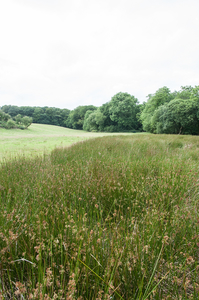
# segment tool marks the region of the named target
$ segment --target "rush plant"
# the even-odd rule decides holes
[[[13,160],[5,160],[0,169],[0,299],[130,299],[134,300],[161,299],[198,299],[199,295],[198,259],[199,247],[198,215],[199,175],[198,163],[199,137],[154,135],[140,135],[104,137],[80,142],[67,148],[57,148],[48,155],[31,159],[23,157]]]

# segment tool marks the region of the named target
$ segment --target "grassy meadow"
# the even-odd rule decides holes
[[[135,134],[106,136],[89,139],[85,132],[79,132],[78,136],[71,134],[71,140],[76,143],[66,148],[64,143],[57,144],[58,148],[52,147],[43,155],[4,159],[0,167],[0,299],[76,299],[80,300],[121,299],[141,300],[152,299],[199,299],[199,212],[199,137],[195,136]],[[10,146],[15,147],[16,140],[12,137]],[[52,141],[58,137],[52,132]],[[38,131],[40,127],[34,126],[32,130]],[[35,133],[35,139],[39,139],[39,134]]]
[[[86,132],[64,128],[56,126],[36,124],[32,124],[28,129],[24,130],[15,129],[9,130],[0,128],[0,162],[4,159],[13,158],[21,156],[27,156],[31,157],[45,154],[49,154],[55,147],[68,146],[76,142],[83,140],[90,137]]]
[[[49,125],[39,124],[33,124],[25,130],[15,129],[7,130],[9,129],[0,128],[0,161],[10,158],[11,159],[22,156],[30,157],[37,156],[45,155],[50,153],[54,148],[59,147],[65,147],[77,142],[91,138],[95,137],[111,135],[115,135],[115,133],[99,133],[87,132],[80,130],[75,130],[62,127]]]

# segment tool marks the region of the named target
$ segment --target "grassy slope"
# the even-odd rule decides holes
[[[38,124],[33,124],[26,130],[21,130],[17,129],[7,130],[0,127],[0,161],[4,158],[13,157],[20,155],[31,155],[29,156],[37,155],[41,155],[44,153],[48,154],[52,150],[56,147],[63,147],[68,146],[79,141],[98,136],[111,135],[107,133],[91,133],[83,131],[70,129],[57,126]]]

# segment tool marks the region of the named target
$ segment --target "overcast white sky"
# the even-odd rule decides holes
[[[111,100],[112,96],[119,92],[127,92],[135,96],[141,103],[146,100],[147,95],[154,92],[161,87],[168,86],[172,91],[179,90],[182,85],[199,85],[199,0],[193,0],[37,0],[0,0],[0,106],[8,104],[22,106],[47,106],[72,109],[80,105],[92,104],[98,106]]]

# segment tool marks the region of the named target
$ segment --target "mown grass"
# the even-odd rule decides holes
[[[49,156],[39,157],[35,159],[22,158],[18,160],[4,162],[0,170],[0,201],[1,205],[0,218],[0,295],[2,299],[147,299],[199,299],[199,230],[198,202],[199,194],[198,162],[199,138],[188,136],[145,135],[120,136],[97,138],[78,143],[68,148],[54,149]]]

